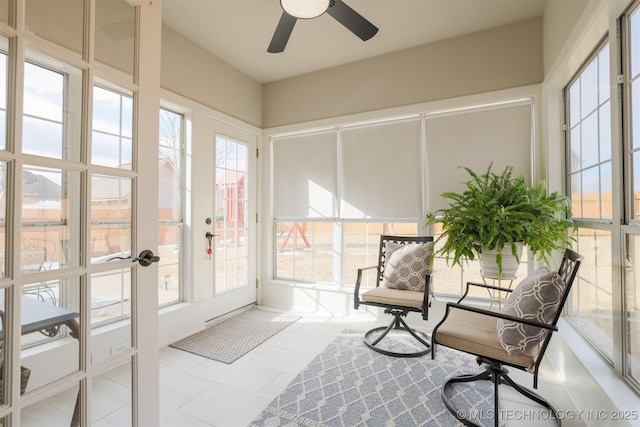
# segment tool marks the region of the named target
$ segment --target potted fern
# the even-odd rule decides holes
[[[547,194],[545,181],[541,180],[535,185],[531,186],[526,183],[522,175],[513,178],[513,168],[508,165],[501,174],[492,173],[490,164],[485,174],[478,174],[466,167],[462,167],[471,177],[466,183],[466,189],[463,193],[447,192],[442,194],[443,198],[451,200],[448,207],[426,215],[426,226],[441,222],[442,232],[437,241],[445,242],[436,253],[444,254],[453,265],[462,265],[463,260],[473,260],[479,256],[483,276],[501,279],[515,277],[515,271],[502,271],[507,257],[514,257],[516,271],[521,255],[522,245],[526,245],[531,253],[546,262],[553,251],[569,245],[572,240],[569,232],[574,226],[570,218],[570,200],[565,196],[557,192]],[[495,262],[495,267],[488,266],[486,257]]]

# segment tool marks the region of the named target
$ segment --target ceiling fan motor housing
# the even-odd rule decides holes
[[[378,32],[378,28],[362,16],[341,0],[279,0],[283,11],[267,51],[270,53],[278,53],[283,52],[295,25],[297,19],[310,19],[318,17],[326,12],[341,24],[362,40],[365,41],[372,37]]]

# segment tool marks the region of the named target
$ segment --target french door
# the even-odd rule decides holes
[[[210,171],[208,191],[211,196],[211,223],[206,226],[211,235],[207,242],[208,260],[213,276],[213,298],[208,318],[214,318],[256,302],[256,243],[256,177],[257,135],[249,131],[215,119],[207,118],[204,134],[207,139],[207,157],[215,167],[206,169]]]
[[[1,193],[0,250],[0,424],[19,426],[64,425],[158,425],[158,366],[157,267],[153,253],[157,252],[157,161],[161,12],[158,4],[134,0],[68,0],[60,3],[29,0],[0,0],[0,189]]]

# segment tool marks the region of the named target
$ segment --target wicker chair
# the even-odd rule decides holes
[[[421,313],[423,320],[428,320],[428,310],[432,299],[431,280],[431,266],[433,251],[433,236],[399,236],[380,235],[378,265],[358,269],[357,279],[354,294],[354,306],[357,310],[361,304],[384,308],[384,313],[392,315],[392,322],[386,327],[376,327],[365,334],[364,343],[371,349],[382,354],[399,357],[415,357],[427,354],[430,350],[430,338],[424,333],[413,329],[403,319],[410,312]],[[384,349],[383,340],[391,330],[403,331],[412,336],[417,342],[418,350],[396,351]],[[360,294],[364,270],[376,269],[376,286]]]

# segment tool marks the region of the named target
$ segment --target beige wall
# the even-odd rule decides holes
[[[549,72],[551,67],[558,58],[559,54],[584,11],[589,1],[590,0],[572,0],[570,1],[552,1],[548,2],[545,8],[543,18],[543,45],[544,71],[545,77]]]
[[[163,24],[162,35],[162,50],[161,83],[162,88],[170,91],[255,126],[262,127],[262,85],[251,78],[210,53],[167,26]]]
[[[543,17],[413,48],[281,81],[263,85],[203,49],[167,26],[163,26],[162,61],[162,87],[255,126],[266,128],[413,104],[540,83],[560,54],[564,44],[585,10],[589,0],[549,1]]]
[[[265,85],[264,89],[263,126],[265,128],[413,104],[541,83],[543,79],[542,48],[542,17],[417,47]]]
[[[161,83],[163,88],[255,126],[265,128],[414,104],[540,83],[543,79],[542,17],[417,47],[281,81],[263,85],[216,57],[167,26],[163,26]]]

